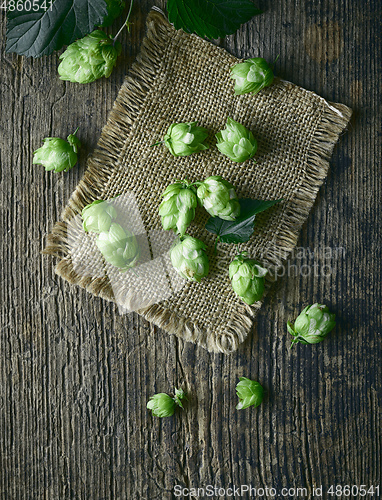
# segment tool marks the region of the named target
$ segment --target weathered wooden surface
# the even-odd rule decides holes
[[[271,61],[281,54],[275,68],[278,75],[312,90],[332,101],[340,101],[354,108],[353,124],[334,152],[330,173],[298,242],[305,250],[305,257],[296,253],[290,261],[290,278],[282,278],[266,300],[251,337],[232,357],[214,354],[165,334],[134,314],[120,316],[114,306],[62,281],[54,273],[52,259],[40,255],[45,239],[85,169],[86,156],[93,150],[124,76],[138,52],[148,9],[155,3],[163,8],[164,1],[136,1],[131,38],[123,34],[123,54],[111,78],[83,86],[62,82],[57,78],[57,55],[32,60],[1,52],[0,207],[1,224],[0,449],[0,493],[2,499],[174,499],[174,484],[190,487],[250,485],[254,487],[307,488],[308,494],[298,498],[311,498],[313,486],[379,484],[381,467],[381,235],[380,228],[382,88],[381,3],[377,0],[333,0],[299,1],[275,0],[262,3],[267,10],[221,44],[239,57],[260,55]],[[297,346],[291,351],[285,325],[304,305],[316,301],[326,302],[338,314],[338,326],[325,342],[316,346]],[[54,175],[32,164],[32,153],[46,136],[65,136],[79,126],[82,148],[80,166],[65,175]],[[174,386],[181,386],[191,394],[186,410],[174,418],[158,420],[146,410],[146,400],[155,392],[171,392]],[[269,393],[260,408],[236,411],[235,386],[240,375],[259,380]],[[5,31],[2,17],[2,43]]]

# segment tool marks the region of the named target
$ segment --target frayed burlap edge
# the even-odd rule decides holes
[[[115,300],[108,277],[96,278],[80,276],[74,270],[70,257],[67,239],[67,221],[82,211],[83,207],[100,197],[116,165],[120,162],[129,133],[147,93],[153,84],[169,39],[175,34],[173,29],[160,13],[152,10],[147,19],[147,35],[143,42],[141,52],[124,83],[112,109],[107,123],[102,132],[97,148],[89,161],[87,170],[72,196],[67,207],[63,213],[63,221],[56,224],[48,238],[44,253],[61,258],[55,269],[56,273],[71,283],[81,286],[93,294],[108,300]],[[335,144],[350,119],[351,110],[342,104],[332,104],[325,102],[325,107],[319,124],[312,137],[306,163],[305,174],[292,201],[286,205],[283,218],[274,241],[267,248],[261,261],[270,268],[276,267],[289,256],[297,242],[299,232],[309,213],[316,198],[317,193],[327,174],[330,158]],[[251,330],[253,319],[262,303],[258,302],[250,307],[243,304],[230,320],[224,332],[216,332],[212,328],[205,330],[196,323],[173,312],[162,304],[156,304],[137,312],[145,318],[164,330],[181,338],[198,344],[210,351],[229,354],[235,351],[246,338]],[[267,292],[273,280],[271,274],[267,281]]]

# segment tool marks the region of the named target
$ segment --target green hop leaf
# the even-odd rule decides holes
[[[231,280],[232,287],[236,294],[246,303],[250,305],[261,299],[264,293],[264,277],[268,271],[259,264],[256,260],[247,258],[247,252],[243,252],[236,256],[229,266],[229,276]]]
[[[240,207],[240,216],[233,221],[228,221],[224,220],[219,217],[211,217],[206,224],[206,229],[210,232],[217,235],[219,241],[226,243],[243,243],[249,241],[253,233],[255,219],[257,214],[269,208],[282,200],[261,200],[239,199]]]
[[[169,128],[165,136],[163,141],[165,145],[173,156],[187,156],[200,151],[206,150],[209,146],[203,143],[208,135],[207,129],[197,126],[197,122],[191,122],[189,123],[182,123],[172,124]]]
[[[182,389],[175,389],[175,393],[174,400],[177,405],[183,409],[184,409],[182,401],[183,399],[187,400],[187,399],[186,395]]]
[[[178,406],[183,409],[182,399],[187,399],[185,394],[183,390],[179,389],[175,389],[175,395],[172,399],[168,394],[164,393],[155,394],[155,395],[151,397],[147,404],[147,408],[151,410],[154,416],[162,418],[171,416],[174,414],[176,406]]]
[[[50,54],[54,51],[59,49],[92,32],[95,27],[101,25],[108,14],[107,6],[105,0],[55,0],[51,8],[48,1],[44,9],[40,1],[40,10],[35,9],[35,2],[32,9],[28,11],[16,9],[7,12],[7,43],[6,48],[7,52],[14,52],[20,55],[36,57]]]
[[[127,230],[124,230],[118,223],[112,223],[110,227],[109,231],[100,233],[95,243],[107,262],[118,268],[123,272],[135,266],[140,256],[140,250],[135,235]]]
[[[96,30],[83,38],[78,40],[70,45],[60,57],[62,61],[58,67],[58,71],[61,80],[66,80],[83,84],[92,82],[102,77],[109,78],[116,63],[117,58],[121,51],[122,47],[120,43],[115,41],[101,30]]]
[[[86,232],[91,231],[97,233],[105,232],[109,231],[113,219],[117,218],[117,213],[114,207],[109,202],[101,200],[96,200],[90,204],[85,207],[82,211],[83,227]]]
[[[231,70],[231,78],[235,80],[235,94],[240,95],[248,93],[257,93],[264,88],[271,85],[274,79],[274,75],[272,70],[264,58],[251,58],[242,63],[236,64]]]
[[[190,186],[187,181],[181,181],[168,186],[162,195],[163,199],[159,207],[159,214],[162,219],[162,225],[165,230],[172,229],[182,237],[195,216],[195,209],[197,205],[197,200],[194,188]]]
[[[228,117],[227,120],[227,128],[216,134],[217,142],[217,147],[220,151],[222,153],[230,158],[233,162],[243,162],[254,156],[257,150],[257,142],[252,133],[242,125]]]
[[[46,171],[53,171],[57,173],[70,170],[77,162],[77,154],[80,146],[80,142],[75,135],[78,129],[77,129],[75,133],[68,136],[66,141],[60,138],[54,138],[48,137],[43,140],[44,144],[34,152],[33,164],[41,164],[45,167]]]
[[[100,25],[100,27],[107,27],[111,25],[115,19],[121,15],[125,7],[125,2],[122,0],[106,0],[107,8],[108,15],[106,17]]]
[[[234,188],[230,183],[219,176],[212,176],[207,178],[204,182],[200,184],[197,190],[197,196],[200,202],[209,214],[215,217],[217,216],[224,220],[233,221],[240,215],[240,204]]]
[[[315,304],[305,307],[296,320],[293,328],[288,320],[287,326],[288,332],[293,336],[292,347],[295,343],[299,342],[303,344],[315,344],[321,342],[336,325],[335,314],[330,313],[328,307],[322,304],[315,303]]]
[[[206,248],[205,244],[202,241],[187,235],[186,236],[178,238],[170,251],[170,256],[172,264],[176,271],[184,278],[188,280],[200,282],[209,272],[209,263],[208,258],[205,252]]]
[[[260,405],[263,399],[264,393],[263,387],[257,382],[249,379],[245,377],[240,377],[239,382],[236,387],[236,392],[239,399],[239,402],[235,408],[239,410],[247,408],[250,406],[254,406],[256,407]]]
[[[200,36],[214,39],[235,33],[239,26],[248,21],[254,16],[263,12],[256,7],[252,1],[248,0],[217,0],[211,1],[189,0],[168,0],[167,7],[169,21],[174,24],[175,28],[183,30],[190,33],[195,32]]]

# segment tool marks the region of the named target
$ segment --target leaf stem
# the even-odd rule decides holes
[[[276,58],[273,62],[271,66],[272,72],[274,69],[274,67],[280,56],[280,54],[278,54]]]
[[[129,27],[129,23],[128,23],[131,13],[133,4],[133,0],[131,0],[130,5],[130,6],[127,17],[124,23],[118,32],[113,39],[113,43],[114,45],[116,41],[119,36],[125,27]]]
[[[164,142],[164,141],[159,141],[155,143],[151,145],[149,146],[152,147],[165,143]]]
[[[220,240],[219,236],[217,236],[215,240],[214,249],[214,253],[216,256],[217,252],[217,245]]]

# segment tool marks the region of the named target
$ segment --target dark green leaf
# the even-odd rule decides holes
[[[7,41],[6,48],[7,52],[15,52],[21,55],[36,57],[49,54],[92,32],[95,26],[101,25],[108,14],[105,0],[55,0],[50,7],[50,1],[46,2],[47,10],[41,9],[37,12],[29,11],[18,11],[8,12],[7,33]]]
[[[256,7],[251,0],[168,0],[167,7],[169,21],[174,24],[176,29],[182,29],[188,33],[196,32],[199,36],[213,39],[232,34],[236,32],[240,25],[248,21],[254,16],[263,12]]]
[[[207,221],[206,228],[211,233],[216,234],[221,242],[226,243],[243,243],[249,241],[250,238],[254,230],[254,222],[257,214],[266,210],[282,200],[262,200],[240,199],[241,212],[239,217],[234,221],[229,221],[223,220],[218,217],[212,217]]]

